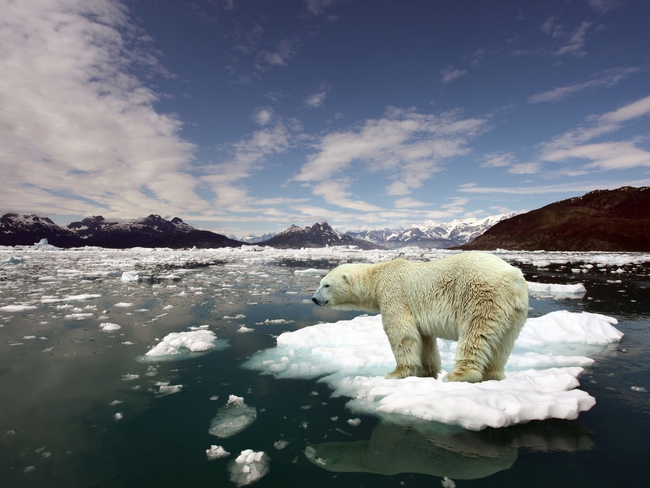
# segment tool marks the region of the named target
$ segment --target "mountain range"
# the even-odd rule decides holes
[[[579,197],[559,201],[529,212],[517,215],[498,223],[471,242],[460,246],[461,249],[492,250],[500,248],[511,250],[595,251],[634,252],[650,252],[650,187],[623,187],[615,190],[596,190]]]

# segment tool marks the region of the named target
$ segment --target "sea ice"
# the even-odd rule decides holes
[[[222,438],[228,438],[240,432],[252,424],[257,419],[257,408],[246,405],[243,398],[230,394],[227,404],[220,408],[216,416],[212,419],[208,432],[212,435]]]
[[[226,457],[230,455],[230,453],[226,451],[222,446],[215,445],[211,445],[211,447],[206,450],[206,454],[208,461],[210,461],[221,458]]]
[[[136,282],[140,280],[140,278],[137,271],[124,271],[121,277],[121,281],[126,282]]]
[[[395,368],[395,361],[381,324],[381,316],[360,316],[351,320],[316,325],[279,335],[276,347],[255,354],[244,366],[282,378],[319,378],[334,390],[333,395],[353,398],[347,405],[355,413],[383,415],[399,414],[479,430],[488,427],[500,427],[550,418],[575,419],[581,411],[589,410],[595,403],[595,399],[579,388],[578,376],[594,362],[593,358],[575,354],[597,355],[607,344],[619,341],[623,334],[614,327],[615,319],[597,314],[559,311],[537,318],[528,319],[517,341],[506,368],[506,380],[477,383],[445,383],[441,379],[453,366],[457,342],[438,339],[443,371],[438,379],[411,377],[400,380],[386,380],[383,374]]]
[[[228,347],[226,341],[217,342],[217,336],[211,331],[202,329],[185,332],[171,333],[164,337],[162,341],[146,353],[142,359],[146,359],[160,361],[164,360],[183,359],[192,356],[192,353],[204,353],[213,350]]]
[[[586,289],[583,284],[562,284],[540,283],[528,282],[528,288],[531,296],[539,298],[569,298],[580,299],[585,295]]]
[[[7,306],[0,307],[0,311],[11,312],[21,312],[26,311],[33,310],[37,308],[36,306],[28,305],[19,305],[13,304],[15,305],[5,305]]]
[[[110,332],[121,329],[121,326],[117,324],[111,323],[105,322],[107,323],[103,323],[99,324],[99,328],[103,331],[108,332]]]
[[[269,456],[263,451],[256,452],[250,449],[241,451],[238,457],[230,464],[230,481],[234,483],[238,486],[242,486],[251,484],[257,481],[267,474],[270,470],[269,466],[270,462]]]

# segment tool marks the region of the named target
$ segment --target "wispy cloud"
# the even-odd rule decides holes
[[[359,127],[343,132],[332,132],[323,136],[317,144],[317,152],[311,155],[293,180],[306,182],[323,181],[336,177],[344,171],[348,171],[355,161],[365,163],[370,171],[386,174],[391,182],[385,189],[389,195],[404,195],[419,187],[441,169],[444,162],[454,157],[467,154],[470,150],[467,146],[468,142],[485,128],[487,120],[476,118],[461,118],[459,112],[448,112],[438,115],[417,113],[414,109],[408,110],[389,108],[383,118],[366,120]]]
[[[479,194],[494,194],[498,193],[503,194],[521,195],[538,194],[563,193],[570,193],[577,194],[591,191],[599,189],[615,189],[624,186],[646,186],[650,185],[650,179],[642,179],[640,180],[626,180],[588,181],[564,183],[552,185],[524,186],[500,187],[468,186],[460,186],[457,191],[462,193]]]
[[[516,158],[513,153],[509,152],[498,152],[494,153],[489,153],[484,155],[484,160],[481,164],[481,167],[489,168],[494,167],[504,167],[512,165],[516,160]]]
[[[601,13],[605,13],[617,8],[623,4],[625,0],[587,0],[590,6]]]
[[[533,95],[528,98],[528,103],[556,102],[567,98],[579,92],[598,87],[611,87],[616,85],[628,76],[641,71],[636,67],[629,67],[627,68],[616,68],[610,69],[593,76],[592,79],[585,82],[556,88],[552,90],[538,93]]]
[[[322,106],[327,96],[330,89],[330,85],[326,83],[321,83],[320,86],[319,91],[308,96],[305,101],[306,105],[312,108],[317,108]]]
[[[450,66],[440,71],[441,79],[442,83],[449,83],[458,78],[462,76],[467,74],[468,70],[456,68],[454,66]]]
[[[0,142],[0,178],[5,185],[22,189],[21,201],[32,200],[43,211],[71,208],[89,213],[101,211],[106,215],[137,216],[153,211],[165,214],[204,210],[208,204],[194,192],[198,182],[187,170],[196,148],[180,136],[181,122],[173,116],[160,113],[153,107],[160,97],[134,74],[135,70],[153,75],[168,75],[149,44],[150,38],[129,21],[127,8],[119,2],[103,0],[33,0],[21,2],[4,2],[0,34],[4,51],[0,59]],[[11,208],[17,204],[9,192],[3,191],[0,197],[0,207]]]
[[[650,96],[649,96],[623,106],[616,110],[600,115],[591,116],[586,123],[561,135],[542,145],[542,153],[539,159],[543,161],[564,162],[576,159],[591,161],[581,169],[598,169],[603,170],[626,169],[636,167],[650,166],[650,152],[638,145],[645,143],[645,138],[640,138],[629,140],[593,142],[596,138],[601,138],[618,130],[626,123],[650,115]]]
[[[555,56],[570,55],[581,57],[587,54],[583,49],[586,39],[587,30],[593,25],[588,21],[584,21],[574,30],[567,34],[562,24],[558,23],[558,16],[554,15],[548,18],[540,27],[540,31],[551,36],[552,38],[558,40],[562,44],[552,52]]]

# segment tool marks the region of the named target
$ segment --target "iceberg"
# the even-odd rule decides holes
[[[586,293],[586,289],[584,285],[580,283],[576,284],[561,284],[543,283],[527,282],[530,295],[537,298],[564,298],[581,299]]]

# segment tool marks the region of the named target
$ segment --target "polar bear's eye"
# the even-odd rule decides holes
[[[327,288],[331,286],[329,284],[325,284],[324,287],[325,288]]]

